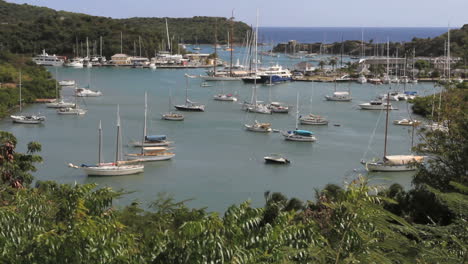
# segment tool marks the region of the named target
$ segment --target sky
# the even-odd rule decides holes
[[[468,0],[393,0],[389,1],[375,0],[296,0],[292,1],[276,0],[237,0],[233,1],[217,0],[112,0],[6,0],[12,3],[27,3],[32,5],[43,6],[59,10],[84,13],[92,15],[117,18],[140,17],[176,17],[215,16],[230,17],[233,9],[235,19],[255,26],[256,16],[256,10],[259,10],[259,27],[265,27],[401,27],[445,27],[449,25],[453,27],[460,27],[468,22]]]

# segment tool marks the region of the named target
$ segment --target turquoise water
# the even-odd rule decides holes
[[[330,125],[321,127],[301,126],[315,132],[318,139],[315,143],[286,142],[279,133],[261,134],[244,131],[243,125],[256,119],[262,122],[271,122],[274,129],[293,129],[295,124],[295,114],[255,115],[240,111],[240,102],[250,99],[252,85],[248,85],[238,82],[213,83],[213,87],[200,87],[200,79],[190,79],[189,97],[194,101],[206,104],[206,113],[185,113],[186,119],[182,122],[168,122],[160,119],[160,113],[168,110],[169,88],[172,88],[174,103],[183,103],[185,94],[184,70],[109,68],[75,69],[59,68],[58,79],[74,79],[83,87],[90,79],[92,88],[103,92],[103,97],[85,99],[84,106],[89,110],[85,116],[61,116],[39,104],[28,106],[24,112],[40,112],[48,118],[45,124],[41,126],[13,124],[8,119],[0,120],[0,129],[14,133],[19,139],[19,149],[24,151],[26,143],[33,140],[42,143],[44,162],[35,175],[38,180],[55,180],[62,183],[93,183],[133,192],[121,199],[118,204],[125,204],[136,199],[145,203],[155,199],[157,192],[165,192],[174,196],[176,200],[195,198],[189,205],[195,207],[206,207],[210,210],[224,211],[229,205],[251,199],[254,205],[259,206],[263,204],[263,193],[267,190],[276,191],[305,200],[313,199],[314,188],[320,188],[329,183],[343,184],[353,179],[359,174],[367,174],[360,163],[367,148],[372,134],[380,117],[367,157],[382,156],[385,115],[379,111],[359,111],[357,105],[387,91],[389,86],[362,85],[355,83],[338,85],[338,89],[348,90],[349,84],[354,100],[348,103],[323,101],[324,95],[332,93],[334,84],[328,83],[293,82],[272,86],[258,86],[259,100],[268,100],[270,92],[272,100],[284,102],[295,107],[296,93],[300,93],[300,113],[305,114],[311,112],[326,116],[330,121]],[[107,161],[112,161],[115,153],[115,138],[116,108],[119,103],[123,129],[124,153],[139,151],[124,145],[142,137],[144,91],[148,91],[149,105],[149,134],[165,134],[174,142],[176,156],[172,161],[145,163],[145,172],[139,175],[112,177],[88,177],[79,169],[68,168],[67,164],[95,163],[97,159],[97,126],[101,119],[104,132],[104,156]],[[389,136],[389,154],[408,153],[411,140],[409,128],[390,125]],[[369,176],[378,184],[397,182],[409,186],[412,173],[376,173]],[[271,153],[282,153],[293,162],[288,166],[264,165],[263,156]],[[211,96],[223,90],[239,94],[239,103],[213,101]],[[394,102],[399,109],[390,113],[390,120],[407,117],[406,102]],[[419,84],[406,88],[422,95],[433,93],[433,84]],[[71,100],[72,90],[64,89],[63,94]],[[188,70],[188,74],[202,74],[203,70]]]

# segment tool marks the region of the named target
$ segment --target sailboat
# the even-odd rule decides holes
[[[205,105],[196,103],[189,100],[188,97],[188,76],[189,75],[185,74],[186,82],[186,95],[185,104],[179,105],[174,105],[174,106],[177,110],[184,111],[189,111],[204,112],[205,110]]]
[[[144,120],[143,137],[143,141],[132,142],[131,145],[135,147],[152,147],[163,146],[167,146],[172,143],[172,142],[165,140],[167,139],[166,135],[147,135],[147,94],[145,91],[144,115]]]
[[[57,114],[64,115],[82,115],[86,114],[87,110],[79,107],[77,98],[75,95],[75,102],[73,106],[71,107],[66,107],[58,108],[57,110]]]
[[[137,164],[135,165],[128,165],[128,162],[122,161],[121,156],[121,138],[120,121],[119,110],[117,110],[117,130],[116,153],[115,163],[102,163],[102,133],[101,120],[99,123],[99,127],[98,162],[96,165],[81,165],[82,168],[88,176],[111,176],[128,175],[140,173],[144,171],[144,165]]]
[[[126,155],[129,160],[139,161],[143,162],[150,161],[155,161],[168,160],[174,157],[175,155],[174,153],[168,152],[169,148],[162,146],[167,146],[170,142],[166,141],[166,135],[155,135],[147,136],[147,95],[145,91],[145,103],[143,137],[141,142],[137,142],[132,145],[141,147],[141,153],[132,153]]]
[[[386,114],[385,136],[384,143],[384,151],[382,160],[371,161],[369,162],[364,162],[367,171],[380,171],[384,172],[395,171],[412,171],[417,169],[417,165],[422,163],[424,158],[423,156],[409,155],[387,155],[387,138],[388,130],[389,112],[387,107]],[[388,104],[388,98],[387,101]]]
[[[193,50],[201,50],[200,46],[198,44],[198,40],[196,36],[196,47],[193,47]]]
[[[77,88],[75,85],[75,96],[80,97],[97,97],[102,95],[102,92],[98,91],[94,91],[90,89],[89,89],[91,85],[90,71],[88,69],[88,86],[87,84],[86,88]]]
[[[300,124],[307,125],[328,125],[328,120],[324,117],[310,113],[309,115],[303,116],[299,116],[299,118]],[[311,96],[310,103],[310,109],[312,113],[312,98]]]
[[[10,117],[14,123],[31,124],[39,124],[45,121],[45,117],[43,116],[29,115],[11,115]],[[20,71],[19,76],[19,100],[20,114],[22,111],[22,76]]]
[[[284,137],[285,140],[293,141],[306,142],[312,142],[316,141],[316,137],[315,137],[313,132],[306,130],[299,130],[298,128],[299,114],[299,93],[297,93],[296,116],[295,121],[296,123],[295,130],[289,131],[283,131],[281,132]]]
[[[174,121],[183,121],[184,119],[184,115],[179,113],[176,113],[171,111],[172,107],[172,91],[170,87],[169,90],[169,112],[165,113],[161,115],[163,120]]]
[[[349,87],[348,90],[349,91],[341,91],[337,92],[337,84],[335,79],[334,92],[331,96],[327,95],[325,97],[326,100],[329,101],[333,101],[350,102],[352,99]]]
[[[54,102],[48,103],[47,102],[46,107],[51,108],[62,108],[73,107],[76,105],[73,103],[65,102],[61,97],[59,101],[59,94],[58,90],[57,81],[55,85],[56,91],[56,99]],[[57,76],[57,68],[56,70],[56,78]]]

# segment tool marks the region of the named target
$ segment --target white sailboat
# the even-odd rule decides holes
[[[186,93],[185,104],[178,105],[174,105],[174,106],[177,110],[184,111],[205,112],[205,105],[190,101],[188,98],[188,78],[187,74],[185,75],[186,81]]]
[[[384,102],[381,100],[374,100],[376,101],[371,101],[368,103],[359,104],[359,107],[363,110],[387,110],[385,109],[392,110],[396,110],[398,109],[394,107],[388,102]]]
[[[184,115],[180,113],[172,112],[171,110],[173,106],[172,103],[172,91],[170,87],[169,89],[169,112],[168,112],[161,114],[163,120],[172,121],[183,121],[184,119]]]
[[[417,165],[423,162],[424,156],[408,155],[387,155],[387,140],[388,128],[389,114],[389,110],[387,107],[386,114],[385,136],[384,143],[384,151],[382,160],[375,159],[374,161],[364,162],[367,171],[378,171],[387,172],[394,171],[392,172],[399,171],[412,171],[417,169]],[[386,103],[389,103],[388,98]]]
[[[350,102],[352,100],[351,93],[349,88],[348,86],[348,91],[337,91],[337,84],[335,79],[334,92],[331,96],[327,95],[325,97],[326,100],[329,101]]]
[[[75,105],[74,103],[66,102],[65,102],[61,97],[59,101],[59,94],[58,90],[57,81],[55,85],[56,91],[56,99],[54,102],[48,103],[46,105],[47,108],[65,108],[74,107]],[[57,77],[57,68],[56,70],[56,79]]]
[[[147,133],[147,93],[145,92],[144,114],[144,118],[143,137],[143,141],[139,141],[131,142],[130,146],[131,145],[134,147],[150,147],[167,146],[173,142],[168,141],[165,139],[167,139],[166,135],[152,135],[148,136]]]
[[[267,133],[272,131],[271,124],[272,123],[259,123],[256,119],[253,124],[244,124],[245,129],[249,131],[256,132],[260,132]]]
[[[224,85],[222,85],[222,89],[221,93],[217,94],[213,96],[213,99],[217,101],[221,101],[236,102],[238,100],[236,96],[231,93],[227,93],[227,95],[224,91]]]
[[[102,163],[102,132],[101,121],[99,124],[99,140],[98,163],[95,165],[81,165],[82,168],[88,176],[113,176],[128,175],[140,173],[144,171],[144,165],[139,164],[133,165],[129,165],[127,161],[122,161],[121,156],[121,140],[120,119],[119,110],[117,110],[117,130],[116,153],[115,163]]]
[[[88,86],[87,84],[86,88],[79,88],[75,87],[75,96],[80,97],[97,97],[102,96],[102,92],[100,91],[95,91],[90,89],[91,85],[91,82],[90,71],[89,69],[87,75],[88,79]]]
[[[75,80],[61,80],[63,81],[59,81],[59,85],[62,86],[75,86],[76,83]]]
[[[46,120],[45,116],[29,115],[11,115],[10,117],[14,123],[29,124],[40,124]],[[20,71],[19,76],[19,100],[20,114],[22,111],[22,75]]]
[[[299,116],[299,118],[300,124],[307,125],[328,125],[328,120],[324,117],[310,113],[311,114],[309,114],[305,116]],[[312,113],[312,99],[313,97],[311,95],[310,104],[310,110]]]
[[[87,113],[87,110],[80,107],[78,103],[77,97],[75,97],[75,101],[74,106],[70,107],[65,107],[59,108],[56,110],[58,115],[83,115]]]
[[[280,131],[283,136],[285,140],[291,141],[308,142],[312,142],[316,141],[316,137],[315,137],[313,132],[306,130],[299,130],[298,128],[299,112],[299,93],[297,94],[296,115],[295,121],[296,123],[295,130],[289,131]]]

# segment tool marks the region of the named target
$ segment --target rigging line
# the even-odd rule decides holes
[[[379,116],[377,121],[370,138],[368,144],[367,148],[361,159],[362,161],[369,151],[371,151],[373,152],[370,147],[376,132],[378,125],[380,122],[381,117],[383,112],[385,111],[381,110],[379,114]]]

